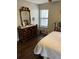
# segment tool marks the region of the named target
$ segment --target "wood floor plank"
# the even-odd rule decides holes
[[[34,52],[34,48],[39,41],[39,40],[43,38],[45,36],[39,36],[37,37],[23,42],[18,42],[17,45],[17,59],[44,59],[40,56],[36,55],[34,55],[33,50]]]

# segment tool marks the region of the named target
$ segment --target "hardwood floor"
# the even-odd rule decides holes
[[[27,41],[22,42],[18,42],[17,45],[17,59],[44,59],[40,56],[36,55],[35,56],[33,52],[36,45],[39,41],[41,39],[45,36],[41,35],[37,37]]]

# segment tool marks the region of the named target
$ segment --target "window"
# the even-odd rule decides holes
[[[45,26],[43,27],[48,27],[48,10],[40,10],[40,27]]]

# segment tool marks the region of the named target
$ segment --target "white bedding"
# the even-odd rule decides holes
[[[61,59],[61,32],[53,32],[49,34],[45,37],[39,41],[34,50],[34,54],[39,54],[44,57],[46,57],[50,59]]]

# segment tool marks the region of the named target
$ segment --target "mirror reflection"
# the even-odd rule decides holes
[[[20,9],[20,13],[21,25],[22,26],[30,25],[31,23],[31,19],[30,12],[29,8],[25,7],[21,7]]]

